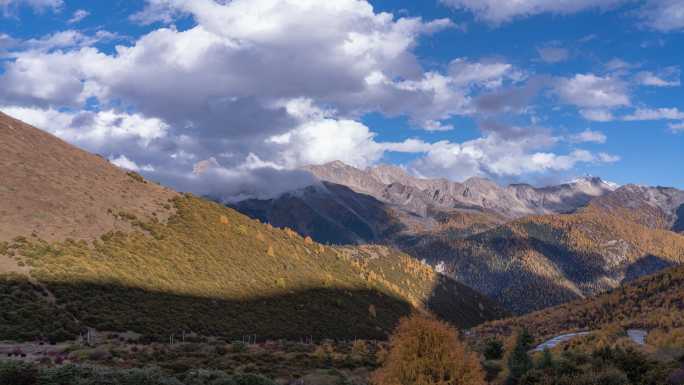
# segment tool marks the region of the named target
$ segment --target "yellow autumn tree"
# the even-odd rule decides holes
[[[390,339],[390,349],[382,367],[373,373],[372,381],[374,385],[485,385],[484,372],[476,355],[470,352],[465,345],[459,339],[455,329],[443,322],[420,315],[415,315],[402,319]]]

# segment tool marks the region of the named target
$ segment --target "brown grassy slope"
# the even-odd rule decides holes
[[[128,228],[126,223],[116,219],[114,215],[103,215],[109,208],[116,214],[122,210],[148,219],[156,215],[162,220],[170,212],[161,207],[178,194],[153,183],[138,183],[137,177],[109,164],[107,160],[79,149],[48,134],[0,112],[0,241],[34,233],[42,239],[56,240],[68,237],[79,239],[91,239],[111,230]]]
[[[474,338],[509,335],[519,327],[525,327],[539,339],[543,339],[563,333],[584,330],[595,330],[613,324],[626,328],[637,328],[669,330],[684,327],[684,266],[677,266],[633,281],[596,297],[574,301],[528,314],[523,316],[485,323],[473,329],[471,335]]]
[[[684,262],[684,237],[671,231],[649,228],[621,217],[588,207],[575,214],[535,216],[520,219],[488,231],[463,239],[439,236],[420,244],[409,252],[436,261],[444,260],[448,265],[449,271],[457,280],[498,300],[512,311],[523,313],[601,292],[618,286],[621,282],[651,273],[671,265]]]

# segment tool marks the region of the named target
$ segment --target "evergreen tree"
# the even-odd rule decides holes
[[[543,351],[542,356],[537,365],[537,368],[542,369],[551,369],[555,368],[555,362],[554,362],[552,354],[548,348],[545,348]]]
[[[522,329],[516,336],[515,343],[512,350],[508,356],[507,364],[509,372],[508,380],[508,384],[517,384],[522,376],[526,374],[529,370],[533,368],[533,363],[528,353],[533,339],[526,329]]]
[[[503,346],[502,342],[494,338],[489,338],[491,339],[487,340],[483,354],[486,360],[497,360],[501,358],[503,354]]]

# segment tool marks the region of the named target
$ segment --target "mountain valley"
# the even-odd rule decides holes
[[[270,200],[245,200],[231,206],[245,214],[279,226],[287,226],[320,242],[336,244],[375,243],[393,246],[429,263],[455,279],[494,298],[511,311],[520,314],[603,292],[635,278],[684,262],[684,236],[679,234],[684,203],[684,191],[668,188],[630,185],[618,186],[595,177],[588,177],[564,184],[540,188],[524,185],[501,187],[486,179],[472,178],[462,183],[416,178],[395,166],[380,166],[361,171],[338,161],[326,165],[306,167],[320,180],[320,184]]]

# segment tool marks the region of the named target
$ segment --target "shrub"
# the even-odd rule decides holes
[[[252,374],[244,374],[240,375],[233,376],[233,380],[236,385],[277,385],[273,381],[264,376]]]
[[[503,355],[503,346],[502,342],[493,338],[491,338],[486,341],[485,346],[483,353],[485,359],[490,360],[494,360],[501,359]]]
[[[365,341],[363,340],[355,340],[352,345],[352,354],[356,355],[362,358],[366,356],[368,353],[368,347]]]
[[[242,353],[247,351],[248,349],[247,345],[244,342],[240,341],[236,341],[232,343],[231,350],[235,353]]]
[[[375,385],[425,385],[438,384],[461,385],[484,385],[484,372],[476,356],[467,350],[466,346],[459,340],[455,329],[443,322],[417,315],[402,319],[390,339],[390,349],[383,366],[374,373],[372,379]]]
[[[235,381],[229,375],[222,371],[208,370],[192,370],[187,372],[184,377],[183,381],[185,385],[235,385]]]
[[[684,368],[680,369],[678,369],[673,372],[672,372],[668,378],[668,385],[684,385]]]
[[[0,384],[5,385],[32,385],[37,384],[38,375],[38,371],[33,365],[25,363],[12,361],[4,362],[0,361]]]
[[[94,361],[101,361],[106,360],[111,358],[111,354],[107,351],[99,349],[98,349],[91,351],[88,356],[88,359]]]

